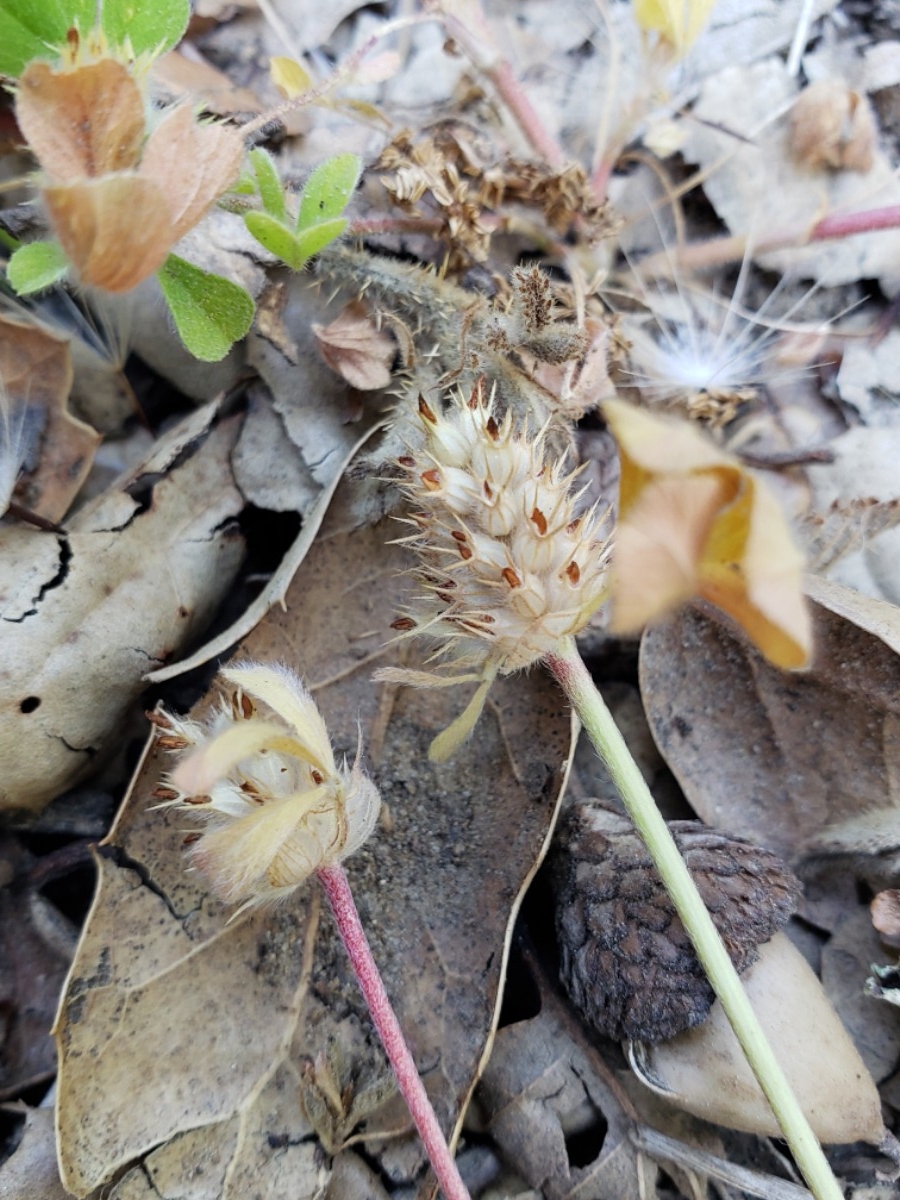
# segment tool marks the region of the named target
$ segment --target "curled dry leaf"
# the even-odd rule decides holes
[[[172,432],[154,452],[154,458],[114,491],[97,499],[59,535],[11,525],[0,530],[0,606],[5,623],[3,668],[0,674],[0,808],[38,811],[57,794],[97,766],[129,703],[141,692],[146,671],[172,657],[209,619],[239,566],[243,542],[232,523],[244,504],[231,478],[228,462],[239,428],[234,418],[213,427],[215,406],[208,406]]]
[[[815,974],[784,934],[778,934],[762,948],[758,962],[741,979],[763,1029],[814,1132],[825,1143],[846,1143],[862,1140],[879,1143],[884,1133],[879,1095],[870,1074],[830,1004]],[[719,1125],[765,1136],[779,1136],[779,1127],[717,1000],[706,1023],[658,1046],[634,1045],[631,1054],[632,1065],[643,1083],[672,1103]]]
[[[17,485],[14,478],[9,479],[10,490],[15,485],[15,498],[34,513],[56,523],[63,518],[90,469],[100,437],[90,426],[72,416],[67,407],[73,376],[70,342],[34,322],[0,314],[0,385],[4,391],[0,403],[6,410],[11,445],[4,442],[3,453],[12,455],[11,463],[3,462],[3,471],[23,469]]]
[[[629,1137],[633,1125],[617,1087],[609,1085],[613,1072],[605,1072],[596,1052],[572,1034],[572,1016],[556,990],[540,977],[529,980],[541,1006],[537,1015],[502,1027],[495,1036],[492,1052],[478,1088],[477,1099],[491,1135],[520,1175],[547,1200],[573,1200],[595,1196],[608,1200],[633,1200],[637,1195],[651,1195],[655,1167],[642,1163]],[[596,1153],[591,1162],[572,1163],[569,1149],[576,1137],[595,1130],[602,1120],[606,1136],[596,1136]]]
[[[649,413],[618,401],[609,401],[602,407],[619,445],[621,461],[620,506],[614,555],[612,630],[634,632],[691,597],[699,596],[718,606],[736,620],[769,660],[784,669],[806,666],[811,648],[809,619],[802,590],[801,560],[778,504],[761,480],[732,458],[722,453],[686,422]]]
[[[791,112],[791,149],[798,162],[812,169],[831,168],[867,172],[873,165],[877,134],[874,116],[866,98],[851,90],[841,80],[823,79],[811,83],[800,95]]]
[[[367,1111],[387,1073],[336,931],[312,882],[275,909],[244,913],[234,920],[209,898],[198,875],[184,871],[184,821],[178,813],[153,811],[154,792],[168,763],[155,752],[143,767],[109,838],[98,891],[56,1024],[61,1064],[58,1098],[61,1167],[67,1187],[81,1197],[103,1183],[111,1200],[126,1200],[149,1174],[161,1191],[179,1195],[202,1172],[206,1194],[230,1200],[248,1194],[311,1200],[326,1187],[333,1167],[314,1134],[309,1114],[323,1122],[322,1092],[329,1090],[320,1055],[334,1045],[341,1049],[339,1104],[329,1101],[328,1138],[340,1143],[354,1112],[369,1137],[397,1126],[390,1113]],[[445,1129],[456,1129],[496,1019],[511,916],[549,838],[570,740],[570,727],[548,681],[539,675],[502,683],[495,715],[484,722],[452,768],[435,769],[426,762],[426,745],[447,720],[451,701],[442,693],[425,696],[371,686],[369,656],[382,648],[402,590],[400,550],[386,547],[387,527],[345,533],[337,524],[315,543],[292,583],[285,610],[273,610],[247,640],[243,652],[259,661],[284,661],[303,672],[326,722],[337,757],[355,754],[360,729],[390,820],[346,865],[374,952]],[[417,1139],[386,1141],[384,1153],[402,1154],[404,1176],[412,1187],[425,1168]],[[339,1150],[336,1164],[356,1161],[350,1146]],[[317,1089],[297,1103],[300,1078]]]
[[[326,325],[316,324],[312,325],[322,356],[328,365],[352,386],[363,391],[380,389],[388,386],[391,378],[391,367],[397,352],[396,342],[386,331],[377,325],[364,302],[358,300],[350,303],[335,320]]]

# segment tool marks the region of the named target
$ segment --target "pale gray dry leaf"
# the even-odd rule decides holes
[[[338,312],[311,286],[308,277],[295,274],[288,280],[286,302],[281,316],[290,341],[290,357],[283,339],[270,341],[257,329],[248,336],[248,362],[257,369],[270,390],[272,408],[282,422],[290,443],[291,471],[294,477],[292,501],[297,511],[306,516],[345,465],[348,453],[387,405],[380,399],[361,413],[358,401],[349,399],[347,384],[322,361],[313,327]],[[252,462],[244,453],[238,482],[247,496],[255,502],[270,488],[271,464],[266,456]]]
[[[72,971],[57,1025],[61,1065],[58,1096],[61,1165],[68,1187],[81,1197],[106,1181],[109,1200],[190,1193],[192,1200],[313,1199],[328,1182],[331,1164],[311,1126],[314,1118],[330,1140],[340,1140],[357,1111],[369,1156],[381,1134],[397,1130],[389,1104],[369,1113],[369,1102],[387,1073],[341,945],[314,880],[277,909],[244,914],[232,923],[183,865],[184,814],[154,811],[152,792],[168,762],[155,752],[144,765],[110,836],[98,894]],[[389,527],[342,532],[332,526],[320,536],[292,582],[285,611],[273,609],[245,643],[244,652],[264,661],[288,661],[313,685],[338,755],[356,751],[359,728],[386,806],[386,824],[347,866],[366,929],[444,1127],[455,1129],[481,1066],[496,1017],[512,914],[546,847],[565,770],[572,729],[551,683],[539,674],[503,683],[494,712],[452,764],[434,768],[426,759],[427,744],[449,720],[456,698],[370,685],[370,658],[379,656],[406,585],[397,575],[402,553],[385,545]],[[425,1170],[418,1140],[408,1137],[384,1141],[396,1184],[414,1184]],[[339,1044],[340,1113],[316,1057]]]
[[[571,1015],[549,987],[539,985],[541,1006],[537,1016],[500,1028],[478,1090],[478,1100],[489,1130],[510,1163],[547,1200],[632,1200],[636,1195],[654,1194],[656,1168],[636,1152],[628,1137],[633,1122],[622,1106],[622,1097],[610,1085],[611,1073],[603,1067],[601,1056],[573,1034]],[[571,1164],[566,1141],[579,1134],[583,1140],[596,1130],[596,1155],[585,1166]]]
[[[81,511],[62,534],[9,525],[0,530],[0,611],[4,632],[4,656],[0,679],[0,808],[36,811],[99,764],[127,708],[143,688],[148,667],[164,663],[203,628],[232,581],[242,558],[243,540],[233,522],[244,506],[227,463],[241,424],[236,417],[215,424],[215,404],[194,415],[159,443],[149,461],[114,489]]]
[[[816,222],[833,211],[862,210],[900,202],[900,182],[882,148],[875,149],[873,166],[867,171],[814,171],[797,164],[790,151],[788,113],[799,89],[780,58],[772,58],[749,66],[728,66],[707,79],[694,109],[683,150],[685,157],[708,173],[704,179],[704,192],[732,233],[743,235],[761,246],[753,257],[769,270],[796,272],[830,286],[863,278],[877,278],[889,295],[900,285],[900,230],[881,230],[851,238],[820,242],[783,250],[763,251],[765,237],[783,234],[796,237],[798,244]]]
[[[642,694],[653,736],[695,811],[707,824],[760,841],[795,864],[824,827],[870,810],[889,809],[898,804],[900,693],[900,659],[892,646],[857,623],[815,602],[812,606],[815,654],[810,670],[803,673],[784,673],[771,666],[712,609],[689,608],[643,634],[640,668]]]
[[[877,1145],[884,1134],[880,1098],[872,1078],[808,964],[783,933],[778,933],[760,949],[760,957],[741,979],[767,1037],[815,1134],[824,1142],[847,1143],[863,1139]],[[717,1000],[704,1024],[652,1047],[641,1042],[629,1044],[629,1060],[642,1082],[666,1100],[702,1118],[729,1128],[771,1137],[779,1135],[779,1126],[720,1005]]]
[[[900,487],[896,467],[900,453],[900,427],[880,425],[872,428],[861,426],[849,430],[831,443],[835,461],[817,468],[812,478],[816,508],[823,513],[832,503],[868,499],[889,505],[900,498]],[[838,563],[832,573],[834,578],[871,595],[896,603],[900,601],[900,533],[895,529],[889,529],[865,544],[859,552],[847,556]]]
[[[845,912],[843,921],[837,926],[822,951],[821,977],[823,985],[843,1024],[853,1038],[863,1060],[877,1083],[881,1083],[893,1074],[900,1058],[900,1022],[891,1007],[874,1003],[872,997],[866,994],[865,985],[872,965],[885,957],[884,949],[874,929],[868,906],[860,905]]]
[[[54,1118],[54,1109],[48,1108],[25,1109],[25,1126],[20,1142],[9,1159],[0,1166],[0,1197],[4,1200],[70,1200],[69,1194],[60,1183],[56,1157]]]
[[[158,683],[182,674],[223,654],[249,634],[275,604],[284,605],[292,579],[312,546],[347,468],[368,439],[380,430],[381,424],[369,428],[349,450],[344,460],[337,464],[330,483],[323,488],[315,505],[306,515],[300,532],[258,596],[248,605],[238,620],[184,660],[148,673],[146,678],[149,682]],[[351,527],[359,522],[350,520]]]

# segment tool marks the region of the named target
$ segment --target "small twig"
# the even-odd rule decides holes
[[[900,228],[900,204],[851,214],[834,214],[820,220],[810,229],[786,231],[756,241],[753,254],[758,255],[784,249],[801,248],[805,245],[888,229]],[[640,265],[641,273],[656,274],[660,266],[671,267],[673,258],[676,266],[694,270],[707,270],[743,259],[747,248],[747,238],[742,235],[726,235],[722,237],[699,241],[681,248],[673,254],[648,256]]]
[[[291,99],[242,126],[241,131],[246,138],[251,138],[278,120],[310,104],[316,103],[352,76],[367,54],[381,41],[395,32],[404,28],[436,19],[428,14],[416,14],[386,23],[379,31],[371,36],[355,51],[320,85]]]
[[[630,1132],[630,1140],[635,1147],[657,1161],[662,1160],[717,1179],[751,1195],[758,1196],[766,1200],[809,1200],[810,1194],[806,1188],[790,1182],[737,1165],[669,1137],[645,1125],[639,1125]]]
[[[393,1069],[400,1089],[421,1136],[433,1168],[447,1200],[470,1200],[468,1191],[460,1175],[388,996],[361,922],[345,871],[338,863],[318,870],[317,875],[324,889],[373,1021]]]
[[[543,122],[516,76],[510,63],[500,53],[479,0],[475,0],[465,9],[472,25],[461,21],[458,11],[446,9],[438,3],[437,9],[448,33],[466,52],[475,64],[491,81],[532,148],[553,167],[562,167],[568,159],[558,141]]]
[[[440,234],[446,225],[441,218],[418,217],[408,216],[406,217],[360,218],[351,222],[347,231],[348,235],[361,237],[380,234],[407,233],[423,233],[431,235]]]

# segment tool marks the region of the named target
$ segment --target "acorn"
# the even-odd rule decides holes
[[[715,996],[644,843],[628,819],[589,802],[571,806],[562,817],[553,866],[556,897],[556,923],[561,956],[560,976],[572,1001],[587,1022],[604,1037],[657,1044],[705,1021]],[[743,839],[709,829],[698,821],[675,821],[669,827],[738,972],[746,970],[758,958],[758,947],[769,940],[793,913],[802,891],[798,880],[777,856]]]

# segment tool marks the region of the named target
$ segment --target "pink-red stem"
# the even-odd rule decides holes
[[[876,230],[900,227],[900,204],[849,214],[837,214],[824,218],[815,225],[810,235],[809,241],[818,241],[844,237],[859,233],[871,232]]]
[[[462,1180],[397,1019],[366,937],[345,871],[340,865],[320,869],[317,873],[324,889],[373,1021],[395,1074],[398,1084],[421,1136],[436,1176],[447,1200],[470,1200],[468,1191]]]

